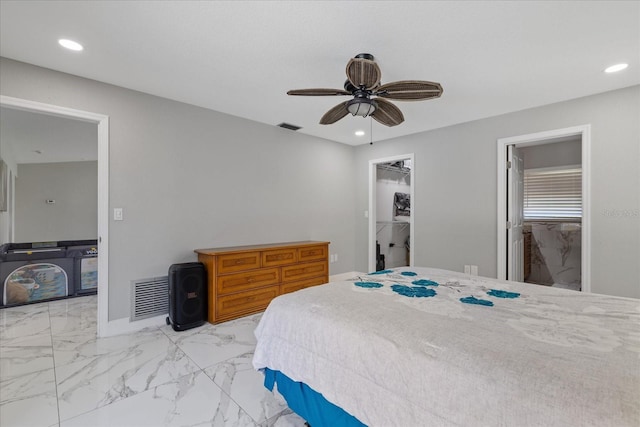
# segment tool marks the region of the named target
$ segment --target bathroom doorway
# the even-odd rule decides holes
[[[581,291],[581,275],[582,183],[581,142],[579,138],[520,148],[519,152],[524,162],[523,177],[523,247],[522,258],[524,282],[548,286],[564,288]]]
[[[590,288],[590,214],[589,210],[590,156],[590,126],[576,127],[498,140],[498,267],[498,278],[589,292]]]

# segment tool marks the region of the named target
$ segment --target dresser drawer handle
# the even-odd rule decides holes
[[[255,300],[256,297],[254,296],[250,296],[246,298],[246,301],[249,302]]]
[[[235,263],[237,265],[242,264],[242,261],[240,260],[236,260]]]
[[[254,278],[252,277],[248,277],[247,280],[247,282],[251,283],[252,281],[253,283]]]

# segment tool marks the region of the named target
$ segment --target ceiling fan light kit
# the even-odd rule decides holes
[[[325,113],[321,119],[320,124],[332,124],[349,114],[362,117],[371,117],[380,123],[387,126],[396,126],[404,121],[404,117],[400,109],[386,99],[402,101],[417,101],[441,97],[443,90],[439,83],[427,81],[411,80],[393,82],[381,85],[381,72],[379,67],[375,62],[372,54],[363,53],[357,55],[348,62],[346,69],[347,80],[344,85],[344,90],[319,88],[313,89],[300,89],[287,91],[287,95],[304,96],[353,96],[353,99],[337,105]],[[373,95],[376,99],[370,99]]]
[[[374,113],[376,109],[376,103],[370,99],[364,98],[356,98],[347,102],[347,109],[353,116],[357,116],[366,117]]]

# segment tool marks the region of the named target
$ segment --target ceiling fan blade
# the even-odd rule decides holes
[[[332,108],[324,114],[320,121],[320,124],[326,125],[335,123],[336,122],[344,117],[349,113],[347,109],[347,105],[348,101],[343,103],[339,104]]]
[[[380,84],[381,74],[380,68],[378,66],[374,61],[361,58],[352,58],[347,65],[346,72],[348,79],[351,83],[351,84],[357,88],[364,87],[369,90],[374,88]]]
[[[377,107],[373,114],[370,115],[377,121],[382,124],[390,127],[398,125],[404,121],[404,117],[402,113],[399,108],[392,103],[384,99],[376,98],[375,100]]]
[[[312,88],[314,89],[306,89],[290,90],[286,93],[289,95],[315,96],[328,96],[347,95],[351,95],[351,92],[339,89]]]
[[[376,88],[375,95],[389,99],[406,101],[415,100],[423,100],[440,97],[443,92],[442,86],[438,83],[434,82],[411,80],[409,81],[398,81],[384,84]]]

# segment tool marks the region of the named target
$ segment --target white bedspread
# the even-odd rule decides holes
[[[306,384],[369,426],[616,426],[640,427],[640,301],[470,276],[443,270],[405,267],[386,274],[370,275],[307,289],[273,299],[255,332],[258,340],[253,362],[255,369],[269,367]],[[459,299],[468,297],[490,302],[493,306],[464,303]],[[383,285],[376,288],[357,287],[353,282],[369,282]],[[491,289],[519,293],[519,297],[494,293]],[[417,276],[402,276],[402,272],[416,272]],[[410,297],[399,293],[424,295],[420,297]]]

